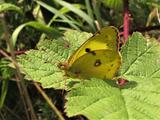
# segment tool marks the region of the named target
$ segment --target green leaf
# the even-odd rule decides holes
[[[4,32],[4,30],[2,22],[0,20],[0,38],[1,38]]]
[[[5,99],[7,94],[8,88],[8,80],[4,80],[0,81],[2,82],[1,92],[0,99],[0,109],[3,107]]]
[[[80,32],[79,32],[72,30],[68,30],[68,32],[65,32],[64,35],[68,37],[65,38],[65,40],[69,41],[69,43],[71,47],[70,50],[71,48],[72,53],[81,45],[89,38],[92,36],[92,33]]]
[[[26,55],[24,55],[20,56],[18,60],[21,65],[22,70],[26,75],[26,79],[34,80],[41,83],[44,88],[49,88],[53,87],[58,89],[62,89],[65,88],[65,76],[64,78],[65,73],[57,67],[61,60],[61,62],[64,62],[65,58],[66,57],[67,57],[69,51],[66,49],[64,53],[61,51],[65,49],[66,48],[60,48],[60,46],[58,46],[56,42],[59,42],[57,41],[49,41],[45,40],[47,41],[43,41],[43,47],[39,47],[39,50],[31,50],[26,53]],[[48,46],[47,48],[48,44],[50,44],[49,47]]]
[[[100,9],[101,7],[101,2],[100,1],[96,1],[95,4],[93,1],[93,11],[95,15],[95,17],[99,24],[99,26],[101,29],[103,25],[104,26],[103,20]]]
[[[24,27],[29,27],[27,26],[32,27],[47,34],[48,35],[54,38],[56,38],[62,35],[59,31],[51,27],[48,27],[48,26],[35,21],[30,21],[32,22],[28,22],[21,25],[15,29],[13,33],[11,38],[12,38],[13,45],[15,46],[17,39],[17,38],[19,34],[22,30]]]
[[[101,0],[102,3],[106,6],[110,8],[119,9],[121,9],[123,6],[123,0]]]
[[[86,10],[87,8],[87,13],[93,20],[94,18],[94,16],[93,11],[91,6],[91,2],[89,0],[85,0]]]
[[[70,45],[73,46],[75,46],[76,42],[72,43],[69,41],[83,41],[90,37],[90,34],[84,33],[86,32],[82,33],[72,30],[68,30],[64,35],[64,37],[60,37],[59,39],[55,40],[48,40],[40,41],[40,43],[38,43],[37,48],[39,50],[31,50],[27,52],[26,53],[25,55],[21,55],[18,57],[18,61],[20,65],[21,69],[22,72],[25,73],[26,77],[26,79],[31,80],[37,81],[37,82],[41,83],[44,88],[50,88],[61,89],[65,89],[66,86],[71,86],[71,85],[74,81],[78,81],[75,79],[71,79],[66,77],[64,70],[60,69],[59,65],[64,63],[65,64],[68,58],[73,52],[75,50],[71,49],[70,50]]]
[[[69,117],[77,115],[85,115],[88,119],[95,120],[116,120],[114,119],[120,120],[124,120],[127,118],[127,114],[123,97],[121,94],[121,91],[117,88],[110,85],[106,82],[100,79],[93,79],[91,80],[86,82],[82,84],[77,85],[76,88],[71,90],[71,92],[67,95],[67,99],[66,110],[67,114]]]
[[[138,33],[134,33],[127,43],[126,46],[123,47],[121,53],[122,53],[123,61],[120,71],[121,77],[127,78],[129,81],[133,77],[138,77],[142,79],[141,81],[146,80],[148,80],[160,78],[160,70],[159,72],[160,66],[159,67],[160,60],[159,62],[160,55],[160,51],[159,47],[160,47],[159,43],[155,40],[151,40],[147,42],[144,37],[140,34]],[[141,82],[135,78],[136,82]]]
[[[69,117],[79,115],[83,115],[92,120],[138,120],[142,119],[148,120],[153,119],[157,120],[160,119],[160,72],[160,46],[158,42],[153,39],[147,41],[140,33],[134,33],[130,38],[126,44],[122,49],[121,54],[122,52],[122,66],[120,69],[119,76],[117,77],[127,79],[129,82],[123,87],[118,87],[115,83],[115,81],[105,81],[97,79],[93,79],[89,81],[79,84],[72,89],[67,96],[67,102],[65,106],[66,112]]]
[[[2,58],[1,60],[0,58],[0,77],[1,75],[0,79],[1,77],[0,82],[0,86],[1,84],[0,90],[0,94],[1,92],[0,97],[0,109],[3,107],[6,97],[8,89],[8,85],[9,79],[13,74],[11,70],[8,66],[9,62],[8,60]]]
[[[60,10],[62,9],[58,10],[51,6],[46,4],[45,2],[40,1],[36,1],[39,5],[45,8],[52,13],[56,15],[60,15],[59,16],[62,20],[69,21],[71,21],[64,15],[66,14],[60,14],[61,11]],[[68,24],[72,27],[77,30],[80,30],[76,25],[71,22],[68,22]],[[50,20],[49,25],[53,22],[52,18],[51,21]]]
[[[54,0],[54,1],[67,8],[73,12],[81,17],[89,24],[93,31],[94,30],[95,32],[95,28],[93,19],[91,17],[81,10],[77,8],[71,4],[62,0]]]
[[[45,24],[45,22],[42,11],[40,5],[37,4],[34,8],[32,12],[33,16],[34,16],[35,20],[41,23]]]
[[[69,12],[70,12],[70,10],[64,6],[64,7],[61,8],[58,13],[56,13],[52,19],[54,19],[54,20],[59,16],[63,14],[65,14]],[[83,6],[79,4],[74,4],[72,5],[78,9],[82,8]]]
[[[23,14],[23,12],[21,8],[15,5],[8,3],[0,3],[0,14],[1,12],[10,11],[15,11],[21,14]]]

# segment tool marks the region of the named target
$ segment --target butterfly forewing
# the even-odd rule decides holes
[[[69,65],[69,66],[73,66],[71,65],[80,57],[87,53],[86,49],[89,49],[90,51],[101,50],[110,50],[117,51],[118,41],[117,43],[118,37],[118,32],[117,28],[116,28],[112,26],[108,27],[105,27],[100,30],[100,31],[96,33],[83,44],[81,45],[69,59],[68,61]]]

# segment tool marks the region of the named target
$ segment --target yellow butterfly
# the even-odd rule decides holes
[[[96,33],[78,48],[73,55],[69,58],[68,63],[69,68],[68,66],[67,74],[71,76],[72,77],[76,77],[87,78],[87,79],[92,77],[104,79],[112,79],[117,71],[121,64],[121,58],[120,54],[118,50],[118,42],[119,38],[118,35],[118,31],[115,27],[111,26],[110,27],[106,27],[101,29],[100,31]]]

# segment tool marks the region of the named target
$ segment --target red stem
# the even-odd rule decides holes
[[[25,54],[26,51],[24,50],[20,51],[15,51],[14,54],[17,55]],[[0,50],[0,57],[5,57],[1,52]],[[6,53],[10,56],[12,55],[10,53],[5,51],[5,53]]]
[[[129,1],[127,0],[123,0],[124,10],[124,15],[123,22],[124,26],[123,24],[124,28],[123,31],[124,29],[124,42],[125,44],[127,40],[129,35]]]

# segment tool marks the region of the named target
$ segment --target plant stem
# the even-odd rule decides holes
[[[65,120],[59,111],[55,106],[50,99],[46,94],[39,86],[38,84],[34,82],[34,84],[37,89],[48,103],[54,112],[56,113],[60,120]],[[14,63],[12,64],[17,64],[8,54],[1,50],[0,49],[0,53],[4,56],[6,57]],[[20,85],[18,84],[18,88],[21,89],[22,89]],[[17,79],[17,81],[16,79],[17,83],[21,83],[19,82],[21,81]],[[24,94],[21,92],[20,90],[20,94]],[[26,105],[27,104],[24,104],[24,108]],[[25,100],[23,97],[22,100]],[[33,119],[31,120],[35,120],[37,119]],[[30,120],[29,118],[28,120]]]
[[[124,27],[123,32],[124,30],[124,42],[125,44],[128,38],[129,32],[129,0],[123,0],[124,9],[124,13],[123,22],[124,26],[122,27]]]
[[[2,114],[0,110],[0,118],[1,120],[5,120],[5,118],[3,114]]]
[[[14,51],[14,54],[17,55],[25,54],[26,51],[24,50],[20,51]],[[0,49],[1,51],[0,52],[0,57],[5,57],[1,52],[2,51],[4,51]],[[8,56],[12,56],[11,55],[10,53],[5,51],[5,54],[6,52]]]
[[[47,95],[35,81],[34,84],[37,89],[41,94],[50,106],[55,113],[56,113],[59,118],[59,120],[65,120],[58,109],[56,107],[52,102],[51,100]]]
[[[5,19],[5,15],[2,13],[1,15],[0,13],[0,18],[2,18],[1,23],[2,21],[3,29],[4,27],[5,37],[6,43],[7,43],[10,50],[11,57],[12,61],[14,61],[13,63],[16,69],[16,72],[17,80],[19,80],[22,82],[18,82],[16,83],[20,85],[20,87],[19,91],[22,95],[21,96],[25,101],[26,103],[24,103],[25,106],[25,104],[27,105],[26,113],[30,112],[31,118],[31,120],[38,120],[36,116],[31,102],[30,97],[28,93],[27,89],[23,80],[23,78],[20,72],[20,69],[16,61],[16,58],[14,52],[14,48],[12,43],[9,37],[10,33],[9,35],[9,30]],[[9,57],[6,53],[5,55]],[[1,52],[3,52],[2,50]]]
[[[21,117],[16,114],[15,113],[15,112],[11,110],[11,109],[6,106],[4,106],[4,109],[10,113],[8,114],[11,114],[13,118],[13,115],[16,119],[17,120],[22,120],[22,118],[19,118]]]

